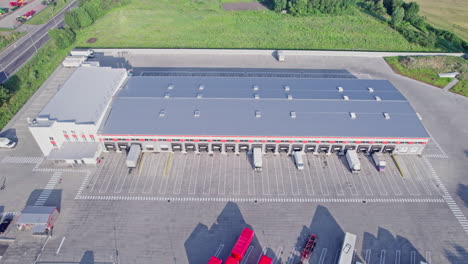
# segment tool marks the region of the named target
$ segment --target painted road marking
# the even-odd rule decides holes
[[[63,237],[59,246],[56,252],[56,255],[58,255],[60,251],[62,246],[63,246],[64,240],[65,242],[66,237]]]

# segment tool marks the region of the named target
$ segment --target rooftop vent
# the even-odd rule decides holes
[[[203,94],[201,93],[197,93],[197,96],[196,94],[197,99],[199,99],[203,98]]]
[[[369,93],[373,93],[374,92],[374,88],[370,87],[368,87],[368,89]]]
[[[284,85],[284,90],[286,91],[290,91],[290,86],[286,85],[285,87]]]
[[[172,90],[174,87],[174,85],[173,84],[169,84],[167,88],[168,90]]]
[[[343,92],[344,91],[343,87],[340,86],[338,87],[337,88],[339,92]]]
[[[288,94],[287,97],[288,100],[292,100],[293,99],[292,95]]]
[[[350,115],[351,119],[356,119],[356,113],[354,112],[350,112]]]
[[[200,84],[198,88],[198,90],[204,90],[205,88],[205,86],[201,84]]]
[[[199,110],[195,110],[194,113],[194,117],[199,117],[200,115],[200,111]]]
[[[159,113],[159,117],[165,117],[166,112],[165,109],[161,109]]]
[[[259,86],[258,85],[254,85],[253,88],[254,91],[258,91],[259,90]]]
[[[375,96],[375,100],[377,101],[381,101],[381,97],[379,96]]]
[[[343,98],[344,100],[349,101],[349,97],[347,96],[343,96]]]
[[[170,94],[169,93],[165,93],[164,96],[164,98],[170,98]]]
[[[260,118],[261,116],[261,112],[257,110],[256,112],[255,110],[255,116],[256,118]]]
[[[390,119],[390,117],[389,113],[385,112],[383,114],[385,119],[388,120]]]
[[[290,113],[290,117],[293,119],[297,118],[296,117],[296,112],[295,111],[291,111]]]
[[[256,94],[255,92],[254,97],[256,99],[260,99],[260,98],[259,94]]]

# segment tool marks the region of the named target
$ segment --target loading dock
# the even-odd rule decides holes
[[[303,148],[302,145],[293,145],[292,148],[293,151],[298,152],[302,151]]]
[[[354,145],[346,145],[345,148],[345,150],[355,150],[356,148],[356,146]]]
[[[212,151],[221,152],[222,148],[222,145],[220,144],[212,144]]]
[[[229,144],[227,145],[225,145],[225,151],[228,152],[235,152],[235,145]]]
[[[266,152],[274,153],[276,149],[276,146],[274,145],[268,144],[267,146],[266,144],[265,151]]]
[[[194,152],[195,150],[195,145],[193,144],[187,143],[189,144],[185,144],[185,150],[188,152]]]
[[[360,153],[367,153],[369,149],[369,146],[367,145],[359,145],[357,149],[357,152]]]
[[[380,152],[382,150],[382,146],[380,145],[373,145],[371,148],[371,152]]]
[[[173,153],[174,152],[178,152],[182,151],[182,147],[181,144],[177,143],[172,143],[171,145]]]
[[[395,146],[393,145],[387,145],[384,147],[382,152],[385,153],[393,153],[395,149]]]
[[[244,144],[240,144],[239,147],[239,152],[248,152],[249,148],[249,146]]]
[[[121,151],[127,151],[129,147],[127,143],[119,143],[117,144],[118,146],[118,150]]]
[[[330,146],[326,145],[320,145],[318,151],[320,153],[328,153],[328,152],[330,148]]]
[[[343,146],[339,145],[333,145],[331,148],[331,152],[334,153],[340,152],[343,148]]]
[[[306,145],[305,148],[305,152],[315,152],[316,148],[316,146],[314,145]]]
[[[116,151],[116,148],[115,143],[107,142],[104,143],[105,149],[107,151]]]
[[[206,144],[199,144],[198,146],[199,152],[208,152],[208,145]]]
[[[278,149],[281,154],[281,152],[288,153],[289,151],[289,145],[279,145]]]

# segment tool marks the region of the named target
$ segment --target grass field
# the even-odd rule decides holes
[[[466,41],[468,41],[468,0],[415,0],[421,7],[421,15],[425,16],[430,23],[437,27],[451,31],[455,33]]]
[[[438,73],[457,72],[461,73],[457,77],[460,81],[451,91],[467,96],[468,96],[468,60],[460,57],[448,56],[426,56],[422,57],[387,57],[385,59],[396,73],[442,88],[444,87],[454,79],[452,78],[439,78]]]
[[[0,51],[11,44],[12,43],[26,34],[26,32],[2,32],[4,33],[0,33]]]
[[[233,12],[221,10],[221,0],[135,0],[129,5],[113,11],[79,34],[77,46],[90,47],[167,48],[249,48],[272,49],[313,49],[356,50],[380,50],[403,51],[428,50],[415,44],[411,44],[397,32],[372,17],[357,10],[354,15],[331,16],[295,17],[266,10]],[[85,42],[90,38],[97,38],[96,42],[92,44]]]
[[[30,24],[34,25],[43,24],[45,23],[54,16],[68,4],[70,3],[70,1],[60,0],[56,0],[56,6],[49,6],[43,10],[26,22],[24,23],[26,24]]]

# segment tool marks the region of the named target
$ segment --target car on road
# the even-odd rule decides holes
[[[12,221],[12,219],[10,218],[6,218],[8,219],[4,219],[2,223],[0,225],[0,234],[3,234],[6,230]]]
[[[4,137],[0,137],[0,148],[12,148],[16,146],[16,142],[13,141],[9,139]]]

